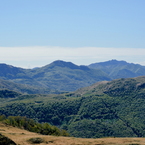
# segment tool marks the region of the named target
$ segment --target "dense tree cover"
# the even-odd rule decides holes
[[[49,135],[64,136],[69,136],[69,134],[64,130],[57,128],[59,127],[53,126],[47,123],[43,123],[41,124],[37,122],[32,119],[26,118],[28,117],[14,116],[8,116],[6,119],[5,115],[1,115],[0,117],[0,121],[8,125],[10,125],[16,127],[22,128],[29,131],[39,133],[45,135]]]
[[[15,92],[13,91],[2,89],[4,90],[0,90],[0,98],[14,98],[20,96],[20,93]]]
[[[93,86],[81,89],[75,92],[71,93],[64,94],[42,95],[21,95],[20,97],[10,98],[6,97],[6,99],[1,101],[0,114],[3,114],[7,116],[25,116],[33,119],[41,123],[49,122],[51,125],[55,125],[59,127],[68,131],[71,136],[93,138],[102,137],[114,136],[115,137],[145,137],[145,115],[144,117],[145,109],[145,77],[138,77],[140,78],[128,79],[120,79],[109,82],[98,83]]]

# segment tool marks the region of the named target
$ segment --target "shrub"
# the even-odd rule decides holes
[[[44,142],[45,141],[41,138],[37,137],[38,138],[30,138],[28,141],[33,144],[39,144]]]

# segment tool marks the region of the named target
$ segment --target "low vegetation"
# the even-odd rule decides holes
[[[36,138],[31,138],[27,141],[30,142],[32,144],[39,144],[44,142],[44,140],[42,138],[38,137]]]
[[[31,145],[35,144],[46,145],[83,145],[120,145],[143,145],[145,144],[144,139],[145,141],[145,138],[113,138],[107,137],[109,138],[90,139],[82,138],[66,137],[58,136],[42,135],[32,132],[27,131],[23,129],[18,128],[3,124],[0,123],[0,133],[4,136],[8,138],[14,142],[16,143],[11,145],[16,145],[14,144],[20,145]],[[9,145],[11,144],[0,144],[1,145]]]
[[[69,134],[64,130],[60,129],[55,126],[53,126],[47,123],[41,123],[43,124],[38,123],[35,121],[31,119],[25,118],[27,117],[14,116],[10,116],[6,118],[3,114],[1,117],[0,115],[0,121],[6,124],[6,125],[10,125],[16,127],[22,128],[29,131],[39,133],[45,135],[49,135],[64,136],[69,136]]]

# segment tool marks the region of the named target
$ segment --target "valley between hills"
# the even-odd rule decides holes
[[[94,141],[94,145],[96,140],[90,139],[78,139],[81,138],[102,138],[106,137],[108,138],[96,141],[104,141],[104,143],[99,142],[95,144],[107,144],[108,141],[112,142],[116,140],[122,144],[124,140],[117,137],[132,137],[130,144],[137,144],[133,138],[138,138],[145,137],[145,119],[144,115],[145,111],[145,67],[137,64],[128,63],[124,61],[111,60],[106,62],[91,64],[88,66],[78,66],[70,62],[56,61],[44,67],[32,69],[23,69],[4,64],[0,64],[0,115],[3,115],[7,117],[12,116],[24,116],[34,120],[39,123],[48,123],[61,129],[66,130],[70,137],[77,137],[78,144],[83,144],[84,140],[88,141]],[[65,140],[73,140],[73,138],[68,138]],[[144,143],[140,140],[138,144],[142,144]],[[70,144],[77,144],[75,141]],[[53,137],[58,139],[62,137]]]

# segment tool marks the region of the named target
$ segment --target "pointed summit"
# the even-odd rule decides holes
[[[48,65],[50,67],[48,68],[61,67],[66,67],[72,69],[77,69],[80,67],[76,65],[71,62],[66,62],[61,60],[57,60]]]
[[[114,66],[115,64],[115,66],[118,65],[125,65],[129,64],[125,61],[119,61],[115,59],[114,59],[107,61],[103,62],[95,63],[90,64],[89,67],[94,68],[99,66],[110,67]]]
[[[143,76],[145,71],[145,67],[138,64],[129,63],[125,61],[111,60],[110,61],[95,63],[89,65],[90,68],[96,69],[100,69],[109,75],[112,79],[123,78],[128,78],[132,77]]]

